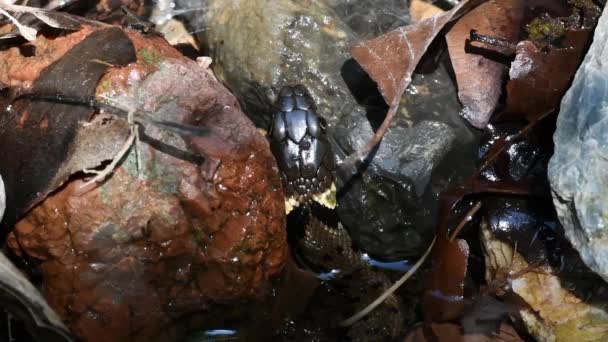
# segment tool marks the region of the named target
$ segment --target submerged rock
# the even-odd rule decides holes
[[[351,112],[357,104],[341,76],[342,64],[351,57],[349,50],[356,37],[347,25],[328,7],[319,1],[265,0],[239,0],[228,3],[223,0],[208,0],[207,26],[203,40],[210,50],[211,56],[215,62],[213,66],[214,72],[242,97],[245,110],[257,125],[267,128],[272,113],[269,109],[280,89],[286,85],[302,84],[309,90],[316,103],[318,112],[331,123],[335,123],[336,119]]]
[[[326,2],[353,31],[359,35],[363,39],[369,39],[408,24],[410,20],[409,9],[409,5],[407,1],[397,0],[326,0]]]
[[[554,136],[555,152],[550,162],[548,173],[552,189],[554,203],[567,236],[588,266],[608,281],[608,199],[606,170],[608,170],[608,161],[605,147],[608,143],[608,66],[605,61],[608,60],[608,50],[605,45],[608,40],[608,10],[604,9],[595,32],[592,44],[574,79],[571,87],[562,99],[560,112],[557,121],[557,129]]]

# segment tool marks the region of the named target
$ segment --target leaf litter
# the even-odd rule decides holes
[[[486,55],[469,53],[470,41],[467,37],[471,30],[478,30],[488,36],[498,37],[508,41],[515,41],[520,34],[519,30],[523,7],[521,0],[506,1],[469,0],[461,2],[451,10],[354,46],[351,54],[377,83],[379,89],[389,108],[383,123],[364,147],[346,159],[341,167],[348,169],[363,161],[367,155],[381,140],[397,110],[400,98],[411,81],[412,74],[432,43],[443,30],[446,34],[446,38],[459,89],[458,96],[464,107],[463,115],[476,129],[485,127],[498,104],[506,71],[505,65]],[[560,47],[551,46],[543,48],[530,41],[524,41],[516,45],[515,58],[508,73],[510,80],[507,85],[506,109],[500,113],[499,118],[522,116],[530,123],[511,139],[499,139],[486,155],[477,171],[466,181],[457,188],[442,194],[442,219],[438,225],[436,238],[425,255],[417,262],[419,267],[433,247],[433,262],[441,266],[432,268],[429,274],[429,291],[435,291],[443,287],[442,283],[456,288],[445,292],[462,297],[461,291],[467,271],[468,248],[464,239],[456,239],[458,228],[450,236],[447,221],[449,214],[466,196],[489,192],[529,195],[532,191],[530,185],[524,182],[517,184],[509,181],[487,182],[480,178],[481,171],[497,160],[502,152],[514,141],[526,135],[540,121],[554,112],[582,56],[586,41],[592,31],[588,26],[577,30],[572,29],[567,31]],[[16,26],[18,34],[29,40],[34,40],[38,29],[20,23],[8,13],[19,14],[28,13],[46,25],[57,28],[76,30],[90,21],[55,12],[10,5],[0,5],[0,12],[8,17]],[[429,321],[449,320],[462,315],[464,305],[460,301],[454,306],[445,307],[443,312],[428,312]],[[467,213],[462,222],[469,221],[474,214]],[[583,23],[592,11],[585,12],[583,7]],[[441,307],[434,304],[425,307]],[[0,38],[9,38],[10,34]]]
[[[467,273],[468,248],[464,239],[454,239],[457,233],[450,235],[448,219],[455,208],[464,205],[464,199],[486,193],[531,196],[539,193],[539,187],[528,178],[517,182],[512,179],[489,181],[480,176],[484,170],[501,160],[501,154],[514,143],[528,136],[540,122],[555,113],[561,99],[582,57],[598,11],[593,3],[570,2],[573,14],[567,19],[581,24],[567,27],[558,44],[542,44],[538,41],[525,40],[517,44],[517,39],[523,35],[521,23],[529,17],[532,9],[544,8],[559,11],[560,7],[543,0],[528,2],[518,0],[498,1],[464,1],[451,10],[356,45],[352,49],[352,55],[375,82],[389,108],[382,124],[364,147],[347,158],[341,168],[348,169],[365,159],[370,151],[380,142],[396,112],[400,99],[411,80],[412,74],[433,41],[448,26],[446,38],[458,85],[458,96],[464,107],[463,116],[474,127],[483,129],[490,121],[526,119],[527,124],[514,135],[497,139],[480,161],[478,169],[462,184],[440,195],[440,220],[431,246],[434,250],[431,254],[433,263],[427,275],[427,285],[423,307],[426,324],[457,319],[464,314],[464,284]],[[499,103],[505,76],[510,76],[506,88],[506,102],[503,108]],[[498,114],[491,118],[498,107]],[[532,29],[527,26],[528,36]],[[419,261],[425,259],[426,253]],[[471,331],[471,320],[468,325]]]

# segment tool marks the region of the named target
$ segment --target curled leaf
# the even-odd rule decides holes
[[[15,37],[20,35],[29,41],[35,40],[37,31],[42,27],[40,23],[47,25],[54,28],[69,30],[79,30],[85,25],[96,27],[109,26],[109,25],[96,21],[72,15],[67,13],[33,7],[7,4],[0,4],[0,13],[8,17],[13,23],[18,30],[0,36],[0,39],[6,39]],[[8,13],[15,15],[20,15],[19,19],[15,18]],[[29,14],[34,17],[28,17]]]
[[[5,16],[14,24],[21,35],[22,36],[29,41],[32,41],[36,39],[37,30],[22,24],[15,18],[3,9],[0,6],[0,14],[4,15]]]
[[[582,29],[567,32],[562,42],[562,47],[550,47],[548,51],[543,51],[530,41],[524,41],[519,43],[516,48],[516,55],[509,72],[510,80],[507,86],[507,107],[505,111],[508,114],[523,114],[530,121],[546,112],[558,108],[560,99],[570,83],[580,62],[591,33],[592,29]]]
[[[425,52],[445,25],[461,16],[465,13],[486,0],[465,0],[449,11],[392,31],[371,40],[362,42],[354,46],[351,51],[353,57],[376,83],[385,101],[389,105],[389,109],[381,125],[365,146],[344,160],[340,166],[342,170],[351,170],[354,165],[363,160],[374,147],[381,141],[397,110],[402,94],[410,83],[412,74]]]
[[[446,35],[447,44],[458,87],[458,96],[463,106],[461,114],[472,126],[482,129],[486,126],[498,102],[502,92],[503,79],[505,75],[506,65],[488,56],[488,50],[481,50],[471,46],[467,42],[471,30],[476,30],[489,36],[498,37],[514,42],[517,38],[524,8],[522,0],[498,0],[486,2],[475,8],[458,20]]]
[[[95,109],[79,105],[26,100],[17,100],[10,106],[12,98],[0,98],[4,105],[2,113],[5,119],[0,125],[0,142],[5,148],[0,153],[0,172],[5,182],[8,205],[2,223],[3,228],[11,227],[23,213],[31,208],[60,186],[74,173],[83,169],[95,167],[116,154],[116,141],[124,141],[125,125],[117,121],[107,125],[97,121],[90,125],[81,126],[80,121],[88,121]],[[69,94],[74,96],[89,97],[94,95],[98,80],[108,71],[108,63],[115,65],[125,65],[135,60],[135,51],[131,42],[120,28],[110,28],[95,31],[71,49],[61,58],[44,69],[31,88],[31,93],[50,94]],[[105,60],[107,64],[99,63],[94,60]]]
[[[432,257],[432,267],[427,275],[426,282],[426,290],[423,297],[423,304],[425,317],[425,321],[447,321],[460,317],[464,311],[464,280],[466,275],[468,264],[469,248],[467,242],[461,238],[451,242],[447,237],[437,236],[437,242]]]

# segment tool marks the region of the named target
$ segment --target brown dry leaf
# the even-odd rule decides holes
[[[502,84],[506,69],[506,65],[485,56],[482,51],[466,45],[471,31],[476,30],[485,35],[502,38],[512,42],[517,40],[524,9],[524,0],[494,0],[482,4],[463,16],[450,30],[446,36],[447,45],[458,86],[458,96],[463,107],[461,114],[472,126],[482,129],[486,126],[498,102],[502,92]]]
[[[558,108],[562,95],[566,90],[579,65],[592,30],[587,28],[582,30],[569,31],[566,35],[561,48],[551,46],[548,51],[542,51],[529,41],[520,42],[516,48],[516,55],[509,72],[510,80],[507,85],[507,107],[504,115],[523,115],[531,122],[538,116]]]
[[[486,1],[484,0],[463,1],[451,10],[408,26],[402,27],[373,39],[359,43],[352,48],[351,52],[353,57],[377,84],[384,99],[390,106],[398,103],[404,91],[411,81],[411,76],[421,58],[437,35],[448,22],[458,18],[476,6]]]
[[[80,30],[83,26],[100,27],[109,27],[109,25],[96,21],[72,15],[67,13],[33,7],[0,3],[0,13],[6,16],[13,15],[19,18],[10,19],[15,27],[15,29],[8,33],[0,35],[0,39],[6,39],[15,37],[20,35],[30,41],[35,40],[37,31],[45,25],[55,28],[67,30]]]
[[[522,254],[525,248],[516,249],[516,246],[532,245],[537,238],[538,232],[525,233],[525,227],[513,227],[505,232],[483,219],[480,228],[480,239],[484,252],[485,264],[487,265],[486,276],[487,283],[498,285],[500,289],[497,293],[518,312],[529,333],[537,339],[561,341],[605,341],[608,337],[607,325],[608,315],[605,310],[592,304],[602,300],[585,300],[584,296],[601,296],[596,287],[587,284],[600,284],[601,280],[595,279],[582,264],[577,252],[567,252],[568,247],[561,250],[562,264],[560,268],[537,262],[530,263],[530,253]],[[512,236],[519,235],[519,244],[514,245],[502,236],[506,233]],[[547,253],[547,247],[542,244],[533,246],[541,253]]]
[[[446,24],[456,19],[487,0],[465,0],[449,11],[429,18],[408,26],[402,27],[373,39],[356,44],[351,50],[352,56],[378,85],[380,91],[389,108],[384,121],[367,144],[361,149],[344,160],[340,167],[344,170],[351,170],[356,163],[362,161],[367,155],[381,140],[397,110],[400,99],[404,91],[411,81],[411,75],[428,48]]]
[[[100,122],[87,126],[82,126],[80,122],[89,121],[95,109],[79,105],[41,101],[19,100],[8,106],[12,99],[5,97],[0,100],[3,104],[2,108],[13,108],[3,111],[4,119],[0,124],[0,143],[4,147],[0,153],[0,170],[5,182],[8,205],[2,223],[3,227],[12,226],[20,216],[56,189],[74,173],[85,168],[95,167],[105,160],[111,159],[117,152],[115,141],[123,141],[128,130],[126,123],[118,121],[109,124]],[[116,66],[125,65],[135,60],[135,49],[123,31],[117,28],[110,28],[96,31],[90,34],[81,42],[71,49],[61,58],[44,69],[31,88],[31,94],[67,94],[83,97],[91,97],[95,92],[97,81],[107,72],[109,63]],[[107,63],[94,62],[101,59]]]
[[[468,264],[469,248],[467,242],[462,239],[451,241],[442,234],[438,234],[435,248],[431,257],[432,265],[430,270],[427,274],[425,284],[425,291],[422,302],[425,319],[425,322],[439,322],[451,320],[458,318],[462,315],[465,307],[464,300],[464,280],[467,270]]]

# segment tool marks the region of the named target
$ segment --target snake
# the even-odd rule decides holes
[[[286,195],[293,198],[300,204],[311,204],[315,194],[320,194],[329,189],[333,181],[333,173],[335,165],[332,150],[326,135],[327,123],[317,113],[315,104],[310,94],[304,86],[300,85],[284,86],[279,93],[275,106],[276,110],[274,114],[270,131],[270,143],[271,149],[277,161]]]
[[[333,152],[327,136],[327,122],[318,114],[313,98],[303,85],[288,85],[281,88],[276,100],[269,133],[270,146],[277,163],[287,201],[291,200],[304,209],[304,234],[298,242],[300,252],[307,261],[325,270],[338,270],[344,274],[359,274],[359,283],[372,284],[378,288],[387,288],[390,283],[385,274],[374,270],[364,261],[360,252],[354,250],[347,230],[339,223],[333,226],[317,216],[317,212],[310,209],[316,205],[328,206],[319,195],[333,190],[335,165]],[[373,314],[377,317],[351,327],[348,333],[361,337],[366,331],[383,332],[392,337],[398,335],[401,325],[402,312],[399,302],[395,297],[384,305],[384,309],[397,314],[389,315],[381,309]],[[360,285],[352,287],[358,291],[353,298],[363,296]],[[358,300],[368,301],[359,297]]]

